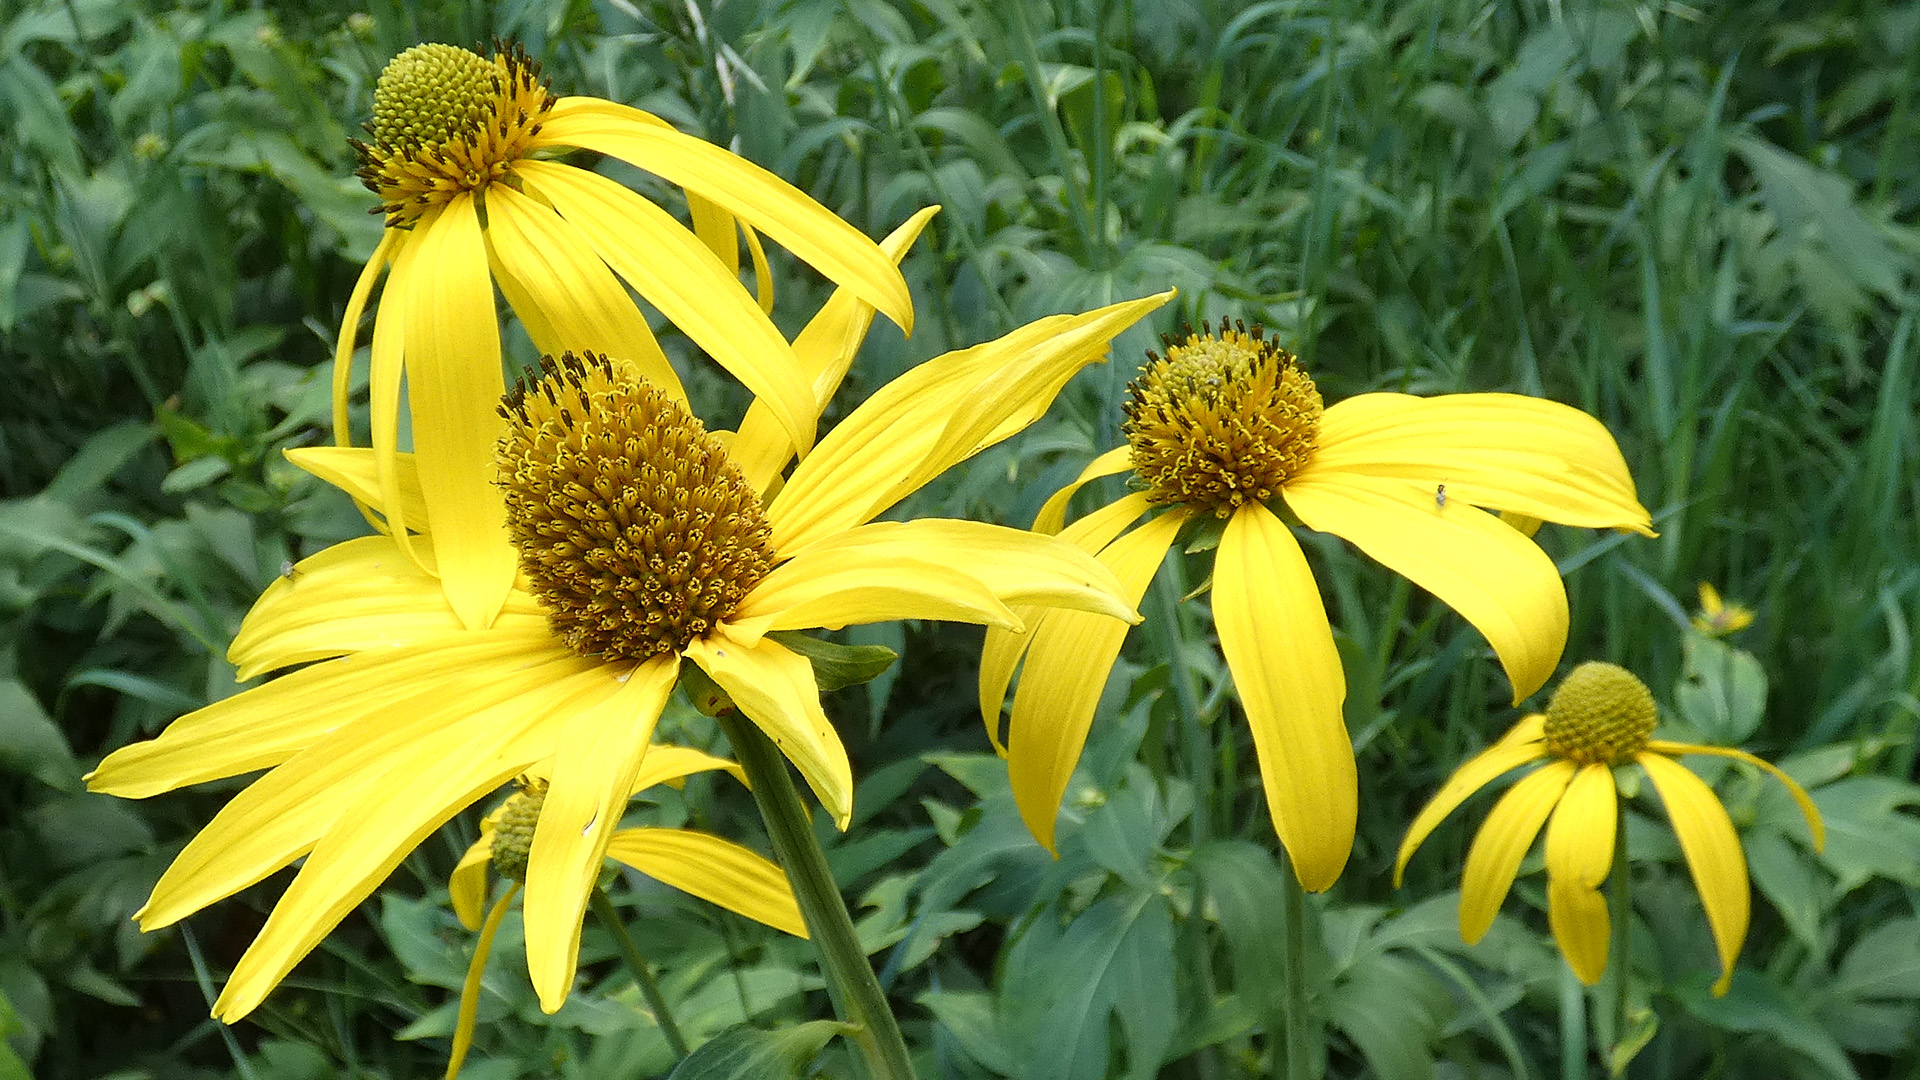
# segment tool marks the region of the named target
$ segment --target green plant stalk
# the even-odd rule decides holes
[[[1627,846],[1626,814],[1624,801],[1616,796],[1616,828],[1613,865],[1609,885],[1609,907],[1611,918],[1609,950],[1609,971],[1613,978],[1613,997],[1611,1015],[1614,1030],[1608,1042],[1607,1051],[1610,1063],[1614,1052],[1629,1031],[1630,933],[1632,915],[1630,873]]]
[[[814,945],[818,949],[831,996],[842,1019],[855,1027],[850,1036],[860,1049],[873,1080],[914,1080],[914,1069],[898,1025],[856,935],[852,921],[813,830],[812,822],[779,750],[752,723],[733,711],[716,717],[748,779],[777,858],[789,877]]]
[[[1585,999],[1585,991],[1571,969],[1563,966],[1559,1010],[1561,1080],[1583,1080],[1586,1076],[1587,1041]]]
[[[1282,869],[1287,947],[1285,982],[1285,1077],[1289,1080],[1315,1080],[1311,1070],[1308,1049],[1309,1002],[1306,981],[1306,894],[1297,877],[1289,856],[1283,849]]]
[[[1053,156],[1058,173],[1067,190],[1067,203],[1089,259],[1096,259],[1100,237],[1088,216],[1087,197],[1074,175],[1065,133],[1044,87],[1036,41],[1025,2],[1008,4],[1020,49],[1020,61],[1025,71],[1025,78],[1039,114],[1039,122]]]
[[[590,895],[589,904],[596,917],[613,937],[625,963],[633,975],[676,1059],[688,1056],[689,1048],[650,969],[650,964],[628,932],[617,910],[602,888],[596,883]]]

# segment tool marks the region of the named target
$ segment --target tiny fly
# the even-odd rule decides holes
[[[1437,485],[1434,497],[1437,508],[1444,509],[1447,504],[1447,492],[1445,483],[1441,483]]]

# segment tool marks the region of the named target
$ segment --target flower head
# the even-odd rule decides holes
[[[1823,820],[1802,788],[1773,765],[1740,750],[1650,739],[1658,715],[1650,690],[1630,672],[1611,663],[1587,662],[1574,669],[1556,690],[1545,714],[1528,715],[1494,745],[1459,768],[1417,817],[1400,849],[1395,869],[1396,887],[1415,850],[1447,814],[1484,785],[1524,764],[1547,762],[1515,783],[1495,806],[1472,844],[1463,873],[1460,918],[1462,937],[1473,944],[1487,932],[1537,834],[1545,825],[1550,927],[1571,969],[1586,984],[1597,983],[1607,966],[1611,918],[1600,888],[1612,869],[1620,815],[1614,768],[1637,763],[1663,801],[1704,906],[1723,967],[1714,993],[1725,993],[1748,925],[1750,898],[1744,855],[1730,819],[1710,787],[1674,759],[1689,754],[1730,757],[1768,771],[1785,785],[1806,817],[1816,849],[1824,843]]]
[[[1034,529],[1075,542],[1113,569],[1137,605],[1175,538],[1196,518],[1225,517],[1215,553],[1211,597],[1215,628],[1254,736],[1270,813],[1304,886],[1321,891],[1336,881],[1350,852],[1357,814],[1357,779],[1352,746],[1343,721],[1344,676],[1317,585],[1281,508],[1310,528],[1335,534],[1435,594],[1485,634],[1508,673],[1517,702],[1543,685],[1564,647],[1568,615],[1564,590],[1552,560],[1521,531],[1481,507],[1573,525],[1651,531],[1618,446],[1598,422],[1574,408],[1513,394],[1464,394],[1425,399],[1394,393],[1366,394],[1328,406],[1296,358],[1255,330],[1223,322],[1172,343],[1146,366],[1130,388],[1123,429],[1128,443],[1099,457],[1043,507]],[[1033,835],[1051,849],[1059,806],[1127,628],[1071,612],[1020,612],[1024,631],[990,629],[982,659],[980,705],[996,747],[1005,690],[1024,659],[1005,744],[1016,800]],[[1067,502],[1092,479],[1131,471],[1136,490],[1064,527]],[[1129,531],[1129,526],[1158,506],[1162,511]]]
[[[797,189],[750,162],[675,129],[648,113],[602,99],[552,95],[537,65],[516,45],[499,45],[491,56],[440,43],[411,47],[390,63],[377,82],[368,142],[356,143],[362,180],[379,195],[388,226],[349,299],[335,354],[334,421],[338,443],[348,446],[350,373],[362,315],[384,273],[371,344],[370,415],[375,477],[389,518],[379,523],[419,565],[408,532],[426,530],[438,537],[435,570],[464,626],[482,628],[497,615],[515,577],[511,549],[497,543],[504,519],[501,495],[489,481],[499,426],[493,407],[504,391],[495,285],[538,347],[554,357],[572,349],[610,356],[666,397],[684,405],[685,393],[629,287],[751,391],[799,451],[812,447],[817,413],[804,365],[768,317],[772,287],[757,235],[764,232],[902,327],[911,329],[911,297],[894,263],[877,245]],[[599,174],[552,159],[575,147],[617,158],[686,189],[693,230],[635,192]],[[404,381],[423,496],[417,506],[400,499],[399,416]],[[755,259],[759,301],[738,280],[741,230]]]
[[[167,925],[305,855],[304,865],[228,981],[215,1013],[228,1021],[245,1014],[432,829],[539,761],[551,773],[527,857],[525,904],[529,971],[544,1008],[558,1009],[572,983],[581,913],[682,662],[694,663],[779,745],[843,828],[852,813],[852,776],[846,753],[822,710],[811,664],[773,633],[913,617],[1019,627],[1011,606],[1075,609],[1120,623],[1135,617],[1112,573],[1077,546],[1018,530],[958,520],[871,521],[935,475],[1030,424],[1075,371],[1104,356],[1111,337],[1167,300],[1165,294],[1077,315],[1046,317],[999,340],[928,361],[877,392],[816,445],[762,508],[747,496],[773,488],[797,444],[757,403],[725,444],[617,361],[561,355],[505,401],[512,420],[497,472],[515,516],[492,540],[522,572],[495,619],[469,626],[433,574],[442,545],[438,532],[353,539],[316,554],[266,590],[229,650],[242,678],[299,664],[310,665],[178,720],[156,739],[111,754],[90,778],[93,789],[133,797],[262,768],[271,770],[235,798],[171,865],[138,917],[146,930]],[[423,500],[428,478],[406,454],[382,477],[371,453],[331,447],[288,455],[395,520]],[[842,290],[796,340],[812,415],[826,405],[872,312]],[[924,218],[888,242],[896,258]]]
[[[1724,602],[1718,590],[1709,583],[1701,582],[1698,588],[1701,609],[1692,617],[1692,624],[1699,633],[1715,638],[1726,637],[1749,626],[1756,616],[1753,610],[1737,602]]]

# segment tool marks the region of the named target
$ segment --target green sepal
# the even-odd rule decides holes
[[[898,654],[888,647],[879,645],[843,645],[831,642],[797,631],[773,631],[765,635],[788,649],[809,659],[820,691],[824,693],[868,682],[885,672],[898,658]]]

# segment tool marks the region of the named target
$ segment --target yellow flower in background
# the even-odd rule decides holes
[[[369,143],[357,143],[363,180],[382,198],[388,227],[350,297],[336,351],[333,420],[339,444],[347,445],[349,376],[361,315],[382,272],[387,273],[372,339],[370,410],[378,479],[391,518],[383,524],[411,555],[406,533],[429,526],[439,539],[437,572],[465,626],[481,628],[497,613],[513,580],[499,491],[491,485],[493,447],[501,431],[493,411],[504,389],[495,284],[543,353],[584,350],[620,357],[622,365],[683,405],[686,396],[628,286],[754,393],[803,453],[814,438],[813,395],[788,343],[739,281],[736,219],[745,226],[767,306],[772,296],[755,231],[763,232],[908,330],[912,301],[899,271],[871,240],[772,173],[641,111],[598,98],[551,95],[536,64],[516,45],[489,56],[432,43],[410,48],[390,63],[377,82]],[[606,177],[549,158],[574,147],[614,157],[686,189],[695,233],[646,198]],[[404,377],[425,504],[412,508],[399,498],[398,431]]]
[[[1550,927],[1570,968],[1588,986],[1599,981],[1607,965],[1611,919],[1600,890],[1612,868],[1620,812],[1614,768],[1638,763],[1661,798],[1702,901],[1723,967],[1713,992],[1725,994],[1750,920],[1750,894],[1744,853],[1728,815],[1711,788],[1674,758],[1692,754],[1732,758],[1765,770],[1785,784],[1807,820],[1816,851],[1824,845],[1823,819],[1803,789],[1771,763],[1736,749],[1651,739],[1658,711],[1648,687],[1631,673],[1611,663],[1587,662],[1574,669],[1556,690],[1545,713],[1526,716],[1503,739],[1460,767],[1415,819],[1399,852],[1395,869],[1396,888],[1413,853],[1440,821],[1478,789],[1514,769],[1540,760],[1548,763],[1517,781],[1494,807],[1471,846],[1462,876],[1459,926],[1469,945],[1486,934],[1538,832],[1545,825]]]
[[[93,789],[133,798],[258,769],[272,769],[231,802],[164,873],[138,918],[145,930],[167,925],[305,856],[304,865],[231,975],[214,1013],[229,1022],[246,1013],[433,829],[535,763],[551,760],[551,779],[530,854],[524,902],[530,975],[545,1010],[559,1009],[574,978],[578,927],[588,894],[683,658],[699,666],[793,761],[838,824],[850,819],[853,781],[845,751],[823,713],[809,660],[779,643],[775,633],[903,618],[949,619],[1018,629],[1011,605],[1068,606],[1117,621],[1135,618],[1111,572],[1085,552],[1058,539],[980,523],[938,519],[869,523],[938,473],[1030,424],[1078,369],[1103,357],[1113,336],[1167,300],[1168,294],[1033,323],[998,340],[923,363],[878,391],[823,438],[768,502],[734,460],[772,464],[767,489],[794,446],[785,431],[748,423],[728,442],[710,433],[670,396],[603,358],[564,356],[509,398],[499,471],[514,534],[496,539],[524,569],[497,619],[469,627],[431,573],[438,535],[413,536],[414,559],[389,535],[346,541],[305,560],[261,596],[229,651],[242,679],[298,664],[311,665],[179,719],[156,739],[112,753],[89,779]],[[288,455],[393,518],[369,451],[333,448]],[[808,329],[839,345],[816,352],[815,389],[837,384],[861,309],[831,303]],[[419,506],[424,481],[397,455],[399,498]]]
[[[1737,602],[1725,603],[1716,588],[1709,583],[1701,582],[1698,589],[1701,609],[1692,617],[1692,624],[1699,633],[1716,638],[1727,637],[1753,623],[1755,615],[1751,609]]]
[[[808,937],[803,917],[786,876],[773,862],[731,841],[690,829],[637,826],[612,833],[606,856],[668,885],[797,937]],[[449,890],[454,910],[464,926],[480,932],[463,987],[446,1078],[456,1078],[472,1043],[483,977],[494,937],[526,875],[527,862],[549,781],[547,770],[535,767],[518,779],[518,790],[482,819],[479,839],[469,847],[450,877]],[[661,783],[678,786],[695,772],[725,770],[744,780],[737,764],[687,747],[651,746],[632,782],[631,796]],[[488,867],[512,884],[487,911],[486,904]]]
[[[1309,528],[1338,535],[1442,599],[1487,636],[1511,680],[1516,703],[1545,683],[1564,646],[1569,611],[1554,561],[1520,531],[1479,507],[1507,510],[1565,524],[1651,532],[1618,446],[1597,420],[1561,404],[1510,394],[1464,394],[1425,399],[1397,393],[1368,393],[1326,408],[1314,383],[1284,348],[1223,323],[1217,332],[1193,333],[1147,365],[1131,386],[1122,446],[1099,457],[1043,507],[1034,528],[1078,543],[1114,570],[1136,606],[1184,525],[1210,515],[1226,519],[1215,553],[1211,600],[1215,626],[1254,738],[1271,817],[1304,888],[1323,891],[1337,879],[1350,853],[1357,815],[1356,762],[1343,718],[1344,676],[1317,583],[1281,511],[1289,511]],[[1037,840],[1052,849],[1056,815],[1127,627],[1068,612],[1020,613],[1026,630],[990,629],[982,658],[979,705],[997,747],[999,713],[1015,667],[1025,659],[1004,748],[1020,812]],[[1068,501],[1082,484],[1130,469],[1139,489],[1061,529]],[[1128,533],[1127,527],[1156,506],[1166,510]]]

